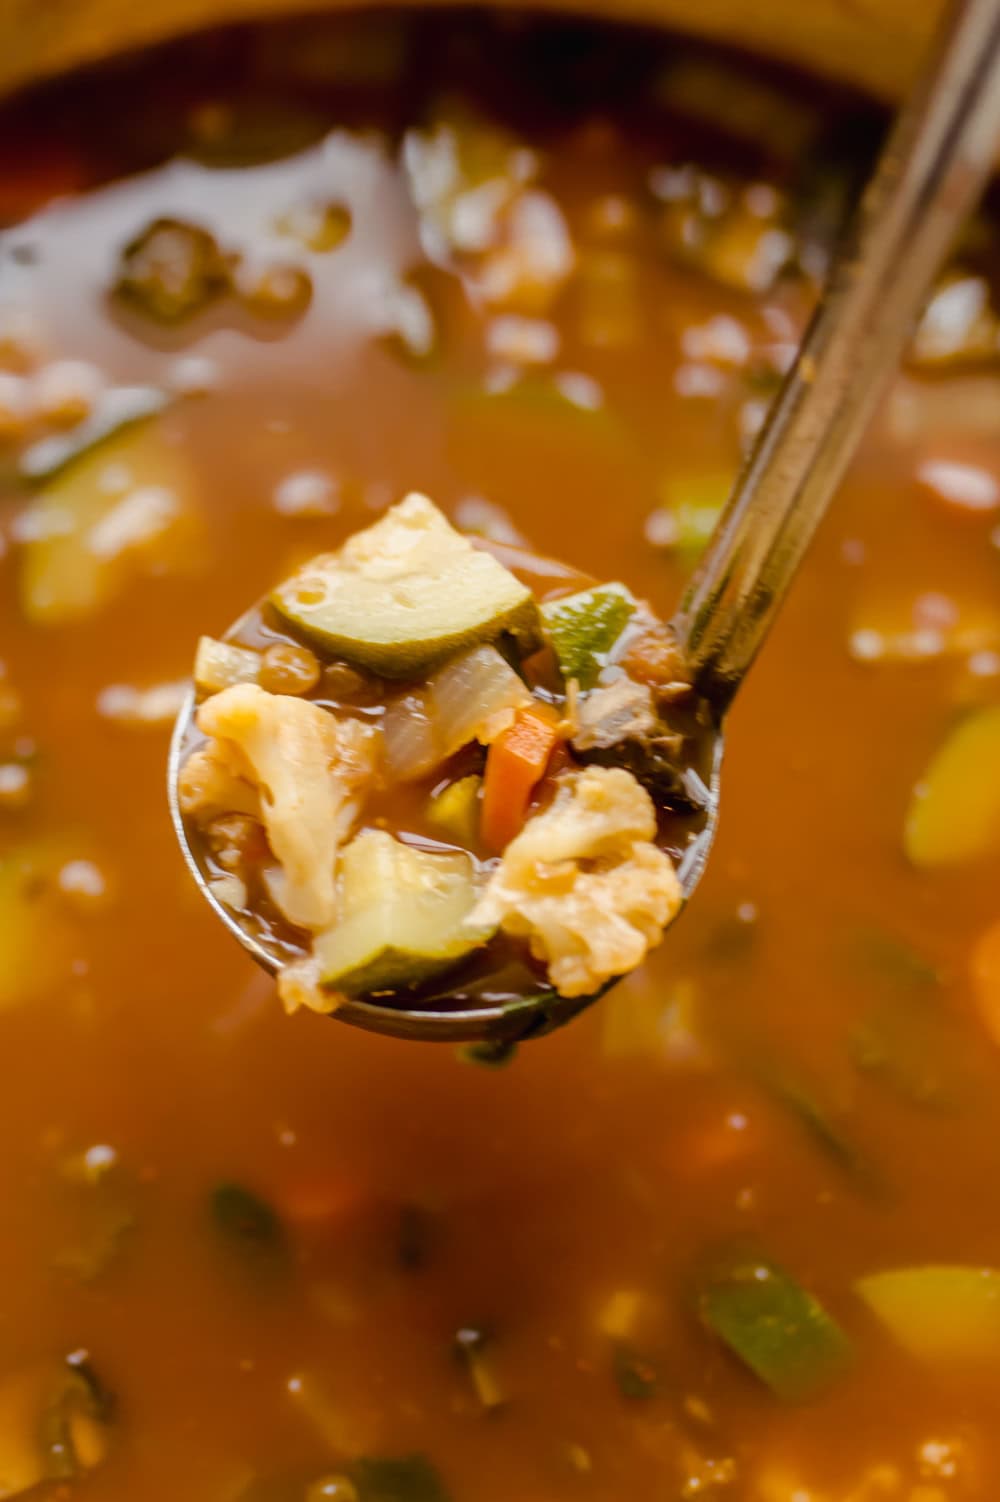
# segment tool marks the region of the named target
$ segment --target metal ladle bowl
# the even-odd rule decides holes
[[[888,377],[896,366],[928,288],[987,178],[1000,134],[1000,0],[957,0],[934,47],[929,68],[895,122],[812,322],[672,623],[698,693],[710,711],[709,784],[703,823],[681,858],[679,872],[686,904],[704,872],[717,827],[725,715],[795,577],[802,559],[856,448]],[[458,1010],[429,998],[412,1007],[349,999],[332,1016],[369,1030],[413,1040],[514,1042],[545,1033],[571,1019],[598,997],[565,998],[546,990],[515,1001]],[[272,973],[280,966],[277,955],[215,898],[178,808],[178,774],[192,742],[195,699],[192,691],[180,713],[169,754],[169,799],[176,831],[192,875],[214,912],[257,962]]]

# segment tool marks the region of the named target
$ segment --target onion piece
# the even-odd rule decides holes
[[[429,703],[429,694],[425,689],[400,696],[390,703],[381,722],[384,736],[384,770],[390,784],[417,780],[430,773],[441,760]]]
[[[445,758],[473,740],[489,745],[512,720],[514,711],[531,703],[531,695],[523,682],[495,648],[488,646],[479,646],[465,653],[441,669],[430,681],[431,698],[436,718],[437,735]]]
[[[389,705],[382,722],[385,740],[385,767],[390,781],[414,781],[427,775],[465,745],[475,741],[488,745],[511,721],[516,710],[531,703],[531,695],[523,682],[495,648],[483,645],[467,651],[434,674],[423,689],[402,696]]]

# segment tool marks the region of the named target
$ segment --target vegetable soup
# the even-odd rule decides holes
[[[195,668],[205,710],[237,692],[381,723],[393,708],[401,764],[420,765],[419,727],[440,673],[477,667],[452,706],[464,736],[372,824],[357,911],[392,889],[405,860],[490,861],[545,815],[545,778],[590,694],[621,682],[620,635],[647,621],[624,677],[657,692],[657,713],[681,714],[685,685],[655,622],[668,620],[790,359],[885,122],[865,100],[658,33],[597,22],[461,11],[346,15],[211,33],[44,86],[4,105],[0,145],[0,646],[0,1204],[0,1494],[112,1502],[676,1502],[989,1502],[1000,1490],[1000,889],[1000,357],[994,222],[977,215],[930,299],[901,371],[729,722],[720,835],[696,900],[645,960],[569,1027],[515,1049],[388,1042],[301,1008],[293,1017],[202,901],[176,849],[163,784],[171,728]],[[367,597],[350,620],[264,621],[235,643],[226,633],[250,606],[408,508],[463,549],[462,623],[429,609],[403,651]],[[328,971],[338,984],[408,984],[449,945],[410,913],[375,905],[376,927]],[[253,803],[208,820],[213,878],[238,908],[262,838]],[[579,779],[620,771],[649,800],[649,737],[625,769],[562,747]],[[487,750],[470,722],[492,693],[502,716]],[[529,662],[539,605],[552,667]]]

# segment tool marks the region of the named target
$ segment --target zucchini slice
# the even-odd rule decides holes
[[[698,1288],[698,1304],[702,1322],[778,1397],[788,1402],[806,1401],[825,1389],[849,1364],[852,1352],[849,1339],[813,1295],[771,1259],[751,1248],[737,1247],[721,1252],[703,1269]]]
[[[464,647],[511,635],[524,655],[539,645],[538,612],[530,590],[500,563],[453,528],[431,500],[413,492],[370,527],[350,537],[338,553],[319,556],[274,591],[270,602],[292,627],[326,651],[388,679],[416,678]]]
[[[635,601],[625,586],[619,583],[610,583],[576,593],[545,604],[541,611],[544,630],[556,654],[564,680],[576,679],[581,689],[587,690],[593,686],[612,649],[620,637],[636,607]]]
[[[349,996],[410,985],[450,967],[488,939],[490,930],[473,928],[466,922],[478,896],[471,862],[466,855],[422,851],[404,844],[382,830],[363,830],[341,853],[338,888],[339,922],[316,938],[314,949],[322,986]]]

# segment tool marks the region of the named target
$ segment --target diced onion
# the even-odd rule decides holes
[[[389,705],[382,721],[384,737],[384,762],[386,774],[390,783],[416,780],[430,773],[441,759],[430,713],[427,692],[422,691],[403,695]]]
[[[481,645],[464,654],[440,670],[430,682],[431,696],[436,722],[436,731],[443,757],[447,757],[475,739],[488,745],[509,724],[513,711],[530,704],[531,696],[523,682],[495,648]]]
[[[509,724],[515,711],[531,702],[531,695],[522,681],[494,647],[479,646],[461,655],[433,676],[424,690],[403,695],[388,707],[382,722],[385,740],[385,766],[389,781],[411,781],[424,777],[461,748],[475,740],[487,745]]]

